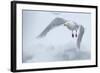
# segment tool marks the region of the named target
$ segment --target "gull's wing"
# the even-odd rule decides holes
[[[77,45],[80,50],[80,46],[83,36],[84,32],[84,28],[81,24],[80,26],[79,35],[78,34]]]
[[[43,31],[38,37],[42,37],[46,36],[47,33],[52,29],[58,26],[60,26],[60,25],[65,23],[67,21],[65,19],[61,18],[55,18]]]

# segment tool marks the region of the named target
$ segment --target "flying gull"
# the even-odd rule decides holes
[[[72,37],[75,38],[73,37],[78,37],[77,42],[77,46],[80,50],[80,46],[84,32],[84,27],[81,25],[80,25],[73,21],[68,20],[61,18],[56,18],[52,21],[51,22],[43,31],[42,31],[38,37],[39,38],[45,37],[49,31],[55,28],[56,27],[61,26],[59,25],[64,25],[66,27],[70,30],[72,31]],[[77,31],[79,28],[79,34],[77,36]],[[73,31],[76,31],[76,34],[74,36]]]

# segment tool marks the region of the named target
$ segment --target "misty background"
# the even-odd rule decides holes
[[[80,13],[68,12],[64,12],[46,11],[37,11],[27,10],[23,10],[23,14],[22,12],[23,18],[22,20],[23,24],[23,38],[22,36],[23,41],[22,58],[22,62],[25,63],[39,62],[43,62],[60,61],[83,60],[90,59],[91,57],[91,14],[89,13]],[[57,17],[63,18],[67,20],[71,20],[74,21],[80,25],[83,25],[85,27],[85,31],[83,37],[80,48],[80,51],[76,46],[76,42],[77,38],[72,38],[72,31],[68,30],[65,26],[62,25],[57,27],[53,29],[49,32],[48,33],[45,37],[41,38],[36,38],[49,24],[52,20],[56,18]]]

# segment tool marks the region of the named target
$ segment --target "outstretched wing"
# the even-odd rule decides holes
[[[65,23],[67,21],[65,19],[61,18],[55,18],[44,30],[38,37],[41,37],[39,38],[46,36],[47,33],[52,29]]]

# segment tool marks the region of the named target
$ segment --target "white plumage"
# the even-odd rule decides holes
[[[65,25],[68,29],[74,31],[72,30],[77,30],[79,27],[80,26],[76,23],[72,21],[67,21],[64,23],[64,27]]]

